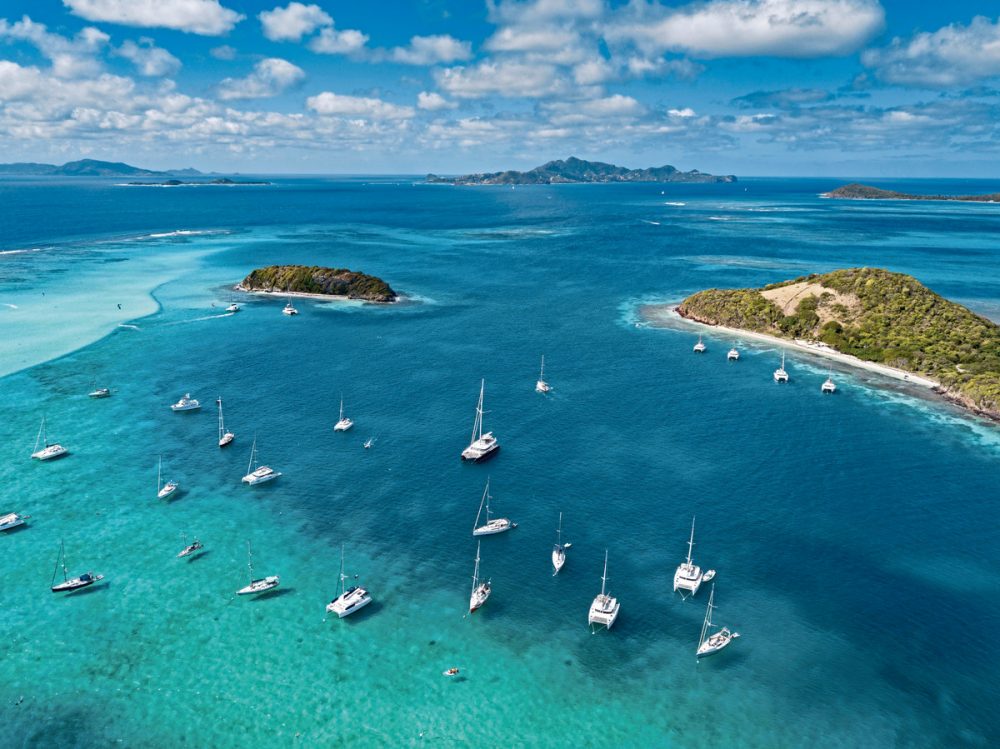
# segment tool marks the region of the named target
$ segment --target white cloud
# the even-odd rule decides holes
[[[418,94],[417,101],[417,107],[422,110],[431,111],[436,111],[456,108],[457,104],[446,99],[436,92],[430,92],[422,91]]]
[[[210,50],[211,56],[217,59],[224,60],[234,60],[237,54],[237,50],[229,45],[221,45]]]
[[[566,83],[555,66],[511,60],[492,61],[486,60],[472,67],[461,66],[435,71],[435,78],[438,86],[454,96],[461,98],[479,98],[495,94],[504,97],[540,98],[566,90]]]
[[[307,98],[307,107],[319,114],[343,117],[352,117],[375,120],[386,120],[409,119],[416,114],[412,107],[395,105],[376,98],[349,96],[326,92]]]
[[[471,46],[469,42],[456,39],[448,35],[433,35],[431,36],[413,36],[408,47],[396,47],[390,53],[390,57],[393,61],[413,65],[432,65],[440,63],[447,63],[469,59],[471,55]]]
[[[867,50],[862,56],[862,62],[875,70],[876,75],[884,81],[898,85],[938,88],[965,85],[984,78],[1000,76],[1000,20],[993,22],[983,16],[976,16],[968,26],[953,24],[931,32],[918,33],[908,40],[897,38],[886,48]]]
[[[263,98],[275,96],[304,80],[305,74],[303,70],[290,62],[279,58],[267,58],[258,62],[251,73],[243,79],[226,78],[219,85],[219,97],[224,100]]]
[[[601,84],[613,80],[617,75],[617,71],[613,65],[603,58],[598,58],[575,65],[573,69],[573,77],[575,82],[580,85],[590,85]]]
[[[527,26],[554,21],[580,19],[596,19],[602,16],[605,10],[603,0],[528,0],[521,2],[513,0],[505,0],[496,3],[488,1],[490,12],[490,20],[498,23],[519,24]]]
[[[157,47],[152,39],[144,37],[139,39],[138,43],[128,39],[116,50],[115,54],[131,61],[142,75],[152,77],[166,76],[174,74],[181,66],[180,60],[164,49]]]
[[[310,42],[309,47],[314,52],[325,54],[355,54],[361,51],[369,39],[367,35],[357,30],[346,30],[340,31],[327,26],[321,30],[320,34]]]
[[[488,39],[485,46],[488,50],[503,52],[544,52],[561,50],[567,47],[576,46],[579,41],[579,35],[573,30],[566,28],[551,28],[534,26],[530,27],[518,26],[508,26],[500,29]]]
[[[168,28],[203,35],[220,35],[229,31],[245,16],[220,5],[219,0],[63,0],[64,5],[77,15],[91,21],[107,22],[131,26]]]
[[[682,51],[703,58],[769,55],[806,58],[848,54],[856,50],[884,26],[884,12],[878,0],[711,0],[674,9],[637,0],[614,18],[604,32],[610,41],[631,42],[647,53]]]
[[[273,41],[300,41],[303,36],[310,34],[318,28],[326,26],[333,26],[333,18],[319,6],[314,4],[308,5],[298,2],[291,2],[288,6],[275,8],[270,11],[261,12],[258,17],[261,22],[265,37]]]
[[[63,78],[70,78],[97,74],[102,66],[96,55],[111,37],[94,27],[85,27],[72,39],[49,32],[44,24],[34,22],[26,14],[21,20],[11,24],[5,19],[0,19],[0,39],[25,41],[33,45],[51,62],[53,75]]]

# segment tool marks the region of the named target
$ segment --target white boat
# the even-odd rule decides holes
[[[483,408],[485,380],[482,380],[480,394],[477,406],[470,444],[461,453],[462,459],[477,462],[493,455],[499,448],[499,444],[492,432],[483,433]]]
[[[177,554],[177,558],[182,558],[187,557],[203,549],[203,545],[198,539],[194,539],[192,543],[188,545]]]
[[[832,376],[828,376],[821,386],[821,393],[827,393],[832,394],[836,392],[836,384],[832,381]]]
[[[217,398],[218,412],[218,446],[221,448],[227,446],[233,442],[235,435],[230,431],[226,430],[224,423],[222,403],[221,396]]]
[[[157,490],[157,497],[160,499],[164,499],[168,498],[176,492],[178,488],[178,484],[173,481],[167,481],[166,483],[162,483],[162,456],[160,456],[158,467]]]
[[[0,516],[0,532],[6,531],[22,525],[30,518],[30,515],[23,515],[16,513],[9,513],[4,515]]]
[[[727,646],[734,640],[740,637],[739,633],[724,627],[713,633],[712,629],[714,625],[711,620],[714,607],[714,583],[711,589],[706,615],[700,635],[698,647],[696,652],[698,657],[714,654]]]
[[[541,367],[539,377],[536,383],[535,392],[544,394],[551,391],[551,387],[544,379],[544,355],[541,356]]]
[[[562,512],[559,512],[559,523],[557,529],[557,540],[553,547],[551,555],[552,564],[554,569],[553,576],[557,575],[564,566],[566,559],[566,550],[573,545],[569,543],[562,543],[561,538]]]
[[[513,523],[507,518],[490,518],[490,501],[492,498],[489,492],[490,479],[488,478],[475,523],[473,529],[473,537],[478,536],[491,535],[501,533],[517,527],[517,523]],[[485,505],[486,514],[486,523],[480,526],[479,522]]]
[[[359,610],[371,602],[372,598],[366,589],[360,586],[356,586],[346,589],[344,567],[344,548],[342,544],[342,554],[340,574],[341,594],[326,606],[326,611],[330,613],[336,613],[339,618],[343,618]]]
[[[363,444],[364,449],[371,449],[373,445],[376,440],[376,437],[369,437]]]
[[[240,311],[240,307],[236,302],[231,302],[226,308],[225,312],[231,313],[235,313]]]
[[[60,457],[68,454],[68,451],[61,445],[57,443],[49,443],[47,439],[46,421],[43,416],[41,423],[40,429],[36,438],[36,442],[31,457],[41,461],[45,461]],[[40,449],[39,445],[43,446]]]
[[[60,558],[57,563],[50,586],[50,589],[53,593],[71,591],[87,587],[103,579],[103,575],[90,572],[71,578],[69,577],[65,557],[64,543],[61,542]],[[63,573],[63,581],[59,583],[55,582],[61,565]]]
[[[256,434],[252,446],[250,461],[248,464],[248,473],[242,477],[242,482],[252,486],[279,478],[282,474],[267,466],[261,466],[257,463]]]
[[[186,393],[177,403],[170,405],[171,410],[175,412],[180,412],[200,409],[200,402],[196,399],[191,398],[190,393]]]
[[[606,593],[607,569],[608,554],[606,549],[605,556],[604,571],[602,575],[602,587],[601,592],[593,601],[588,614],[588,624],[592,626],[597,625],[610,629],[616,620],[620,609],[620,604],[617,599]]]
[[[262,578],[254,579],[253,574],[252,551],[250,540],[247,540],[248,554],[249,584],[238,590],[236,595],[245,595],[261,593],[276,588],[280,584],[280,580],[279,576],[269,576]]]
[[[703,573],[700,567],[693,563],[692,559],[695,517],[692,522],[687,559],[677,567],[674,578],[673,587],[674,592],[681,590],[689,591],[693,595],[697,594],[702,582],[715,576],[715,570],[710,570]]]
[[[288,301],[282,311],[284,315],[291,316],[299,314],[297,310],[290,301]]]
[[[727,356],[727,361],[738,361],[740,357],[740,354],[737,348],[734,346],[728,351]]]
[[[97,387],[96,380],[92,385],[92,390],[88,393],[88,397],[97,399],[110,397],[111,393],[110,389],[106,387]]]
[[[774,371],[773,376],[774,381],[780,383],[787,383],[789,380],[789,376],[785,368],[785,354],[782,352],[782,362],[780,367]]]
[[[469,608],[469,614],[473,613],[485,604],[491,593],[491,581],[487,579],[485,582],[480,582],[479,576],[480,552],[480,548],[481,542],[477,542],[477,549]]]
[[[343,397],[341,397],[340,404],[339,420],[334,427],[334,431],[346,431],[353,427],[353,421],[349,418],[345,418],[344,414]]]
[[[693,350],[696,353],[706,353],[707,349],[706,345],[703,343],[702,336],[699,336],[698,342],[694,345]]]

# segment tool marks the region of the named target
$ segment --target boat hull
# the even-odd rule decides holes
[[[232,433],[225,433],[222,438],[219,439],[218,445],[220,448],[225,447],[231,444],[236,436]]]
[[[345,596],[339,597],[332,602],[327,607],[327,611],[331,613],[336,613],[339,619],[347,617],[363,608],[373,601],[372,597],[365,591],[363,596],[349,603],[344,600]]]
[[[484,449],[477,448],[470,445],[462,452],[461,457],[463,461],[475,463],[483,462],[491,458],[499,451],[500,447],[498,443],[495,443],[491,446]]]
[[[277,576],[270,576],[268,577],[252,581],[250,584],[237,591],[237,595],[252,595],[261,593],[278,588],[281,579]]]
[[[496,521],[491,521],[491,524],[474,529],[473,534],[474,537],[479,536],[493,535],[505,532],[517,526],[506,519],[502,519],[503,523],[496,523]]]
[[[84,588],[89,586],[103,579],[103,575],[92,575],[86,572],[86,574],[63,582],[50,587],[52,593],[67,592]]]
[[[32,458],[43,462],[63,457],[69,454],[68,450],[60,445],[50,445],[32,454]]]
[[[554,573],[552,574],[558,574],[565,564],[566,558],[565,551],[561,549],[554,549],[551,556]]]
[[[592,626],[602,626],[609,630],[611,629],[616,620],[620,610],[620,603],[614,598],[606,597],[607,600],[601,600],[605,597],[599,595],[595,600],[590,609],[588,616],[588,624]]]
[[[699,647],[696,654],[699,658],[717,653],[727,647],[736,639],[740,637],[739,633],[731,632],[724,627],[721,631],[713,635],[704,641]]]
[[[245,475],[242,479],[243,482],[251,486],[255,486],[275,479],[283,475],[279,472],[272,472],[265,475],[260,476],[252,474]]]

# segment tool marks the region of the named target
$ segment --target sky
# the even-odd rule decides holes
[[[325,0],[279,3],[274,0],[0,0],[0,162],[106,159],[160,169],[185,167],[242,173],[448,174],[526,168],[570,155],[636,167],[664,165],[741,176],[995,177],[1000,160],[1000,4],[995,0],[649,0]]]

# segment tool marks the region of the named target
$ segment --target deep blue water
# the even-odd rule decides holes
[[[991,746],[1000,742],[994,632],[1000,621],[1000,549],[995,521],[1000,444],[996,428],[871,374],[836,370],[837,396],[820,396],[827,365],[791,353],[787,388],[770,381],[780,352],[748,342],[738,365],[724,361],[732,341],[707,335],[708,355],[692,356],[693,332],[646,326],[639,308],[711,286],[751,286],[840,267],[870,265],[913,274],[936,291],[1000,320],[1000,206],[837,201],[817,198],[834,180],[747,180],[731,185],[637,185],[467,189],[419,185],[403,178],[281,179],[269,188],[125,188],[109,180],[0,182],[0,365],[5,404],[0,426],[0,510],[32,513],[30,528],[0,538],[6,575],[0,590],[0,711],[10,746],[276,746],[441,744],[718,747]],[[280,315],[283,300],[240,297],[242,313],[221,315],[233,284],[258,265],[293,262],[347,267],[382,276],[409,299],[387,308],[299,301],[296,319]],[[695,561],[716,570],[717,620],[743,633],[729,650],[700,663],[693,657],[708,591],[686,601],[670,591],[696,513]],[[470,620],[464,616],[475,549],[471,529],[487,475],[491,476],[495,508],[521,527],[483,542],[483,570],[495,583],[491,601]],[[377,602],[350,621],[324,620],[324,604],[333,596],[341,546]],[[480,379],[486,378],[486,421],[504,447],[488,465],[462,465]],[[90,592],[59,598],[46,590],[61,538],[74,568],[104,572],[108,581]],[[590,635],[585,616],[608,548],[610,588],[623,607],[613,631]],[[238,441],[226,452],[215,447],[215,410],[178,416],[166,407],[187,390],[207,404],[221,394]],[[257,601],[237,599],[251,537],[260,574],[281,574],[283,594]],[[28,459],[41,415],[72,456],[44,466]],[[285,475],[258,490],[239,485],[255,432],[263,459]],[[559,511],[572,548],[563,574],[552,577],[549,556]],[[916,191],[988,192],[991,182],[908,182],[890,185]],[[183,493],[169,505],[155,500],[156,462],[160,454]],[[173,557],[192,534],[202,538],[209,553],[189,564]],[[346,434],[332,433],[341,392],[356,426]],[[543,352],[552,394],[532,390]],[[104,402],[85,397],[95,378],[116,391]],[[463,680],[440,677],[452,664],[462,667]]]

